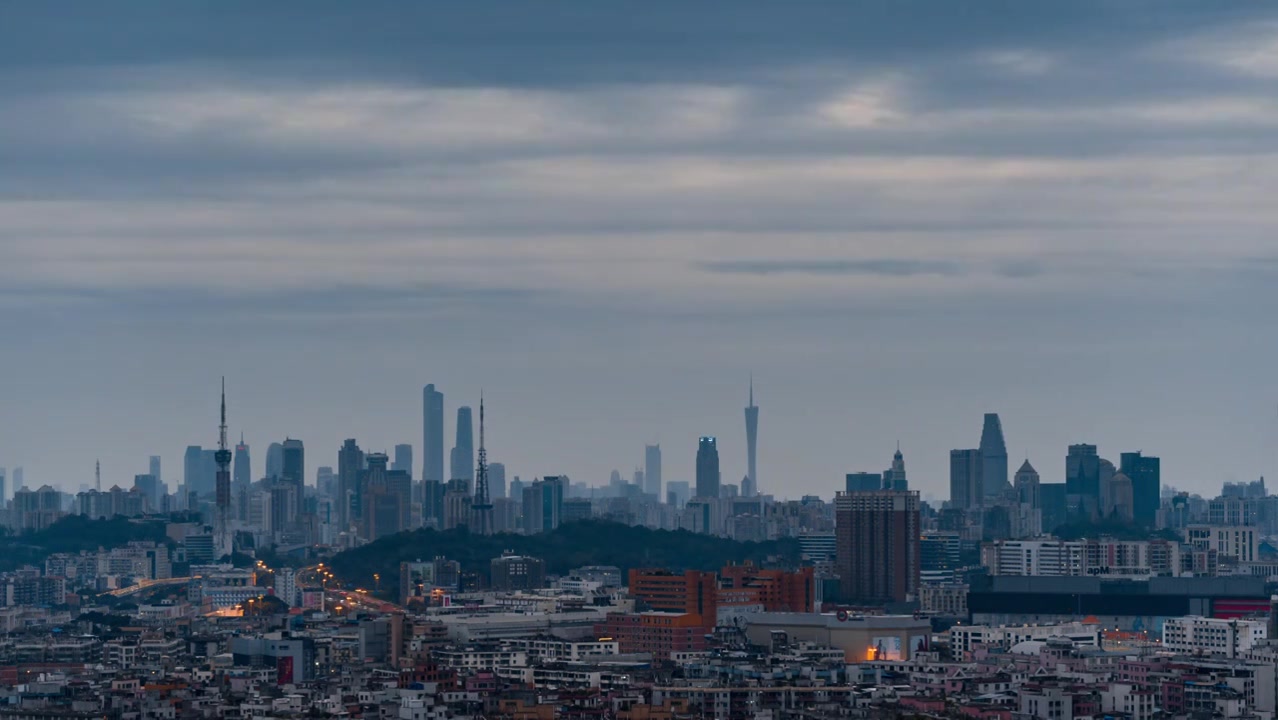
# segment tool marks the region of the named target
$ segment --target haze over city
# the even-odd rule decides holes
[[[219,377],[227,376],[231,435],[253,445],[256,479],[269,443],[297,437],[307,444],[307,484],[349,436],[374,451],[410,441],[421,458],[421,386],[432,382],[445,394],[448,444],[457,407],[486,398],[489,457],[525,479],[556,473],[593,486],[643,464],[645,443],[661,443],[666,481],[693,480],[698,436],[717,435],[724,482],[737,482],[747,470],[743,410],[752,373],[759,415],[759,491],[781,497],[834,493],[848,471],[883,471],[900,442],[913,490],[946,498],[951,448],[976,447],[984,412],[1000,413],[1013,468],[1028,456],[1047,482],[1063,481],[1067,444],[1095,443],[1105,458],[1138,449],[1162,458],[1162,484],[1202,493],[1278,471],[1275,197],[1278,139],[1278,10],[1262,5],[1075,3],[965,7],[936,3],[790,9],[784,16],[744,3],[466,5],[231,3],[177,9],[166,2],[79,6],[50,1],[0,7],[0,412],[0,466],[23,466],[27,485],[90,486],[100,458],[104,484],[128,485],[156,454],[176,478],[186,445],[216,445]]]

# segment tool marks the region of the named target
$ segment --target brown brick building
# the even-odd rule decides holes
[[[839,493],[835,499],[836,523],[836,569],[840,578],[840,593],[844,602],[866,605],[902,602],[917,595],[920,584],[920,505],[917,491],[882,491]]]

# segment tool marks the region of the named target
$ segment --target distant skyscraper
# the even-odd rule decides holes
[[[200,484],[196,489],[201,498],[207,497],[211,498],[215,495],[217,468],[217,449],[203,449],[201,455]]]
[[[661,502],[663,484],[662,480],[661,453],[659,445],[645,445],[644,492],[655,495]]]
[[[283,444],[283,465],[281,475],[281,479],[291,483],[296,487],[298,505],[301,505],[304,497],[305,475],[304,448],[301,440],[289,438]]]
[[[338,516],[344,529],[362,517],[359,502],[359,485],[361,474],[364,468],[364,454],[354,439],[346,439],[338,454]]]
[[[277,478],[282,477],[284,470],[283,447],[282,443],[271,443],[268,447],[266,458],[265,477],[270,478]]]
[[[391,466],[391,470],[404,472],[412,476],[413,456],[413,449],[411,444],[398,444],[394,446],[394,460]]]
[[[984,475],[982,469],[982,455],[980,449],[957,449],[951,451],[950,466],[950,497],[952,507],[965,510],[983,507],[985,495],[983,489]]]
[[[908,482],[902,453],[898,444],[891,466],[882,476],[882,488],[887,490],[908,491]]]
[[[491,498],[494,500],[507,497],[507,483],[505,473],[505,467],[503,463],[491,463],[488,467],[489,486]]]
[[[877,491],[883,489],[884,481],[883,476],[877,473],[860,472],[846,474],[845,479],[845,491],[848,493]]]
[[[149,474],[154,477],[157,483],[162,483],[161,464],[161,456],[154,455],[149,457]]]
[[[1114,474],[1108,482],[1109,490],[1107,494],[1106,516],[1124,522],[1132,522],[1134,518],[1133,511],[1134,500],[1133,495],[1133,484],[1131,479],[1121,471]]]
[[[721,479],[716,437],[704,436],[699,439],[696,460],[696,497],[705,499],[718,498],[720,494],[720,485]]]
[[[742,484],[741,495],[745,497],[753,497],[757,492],[757,436],[759,408],[755,405],[753,397],[753,385],[751,376],[749,396],[749,403],[745,410],[745,415],[747,446],[747,474]]]
[[[1143,456],[1140,451],[1120,454],[1120,471],[1130,479],[1132,484],[1134,521],[1141,525],[1152,527],[1155,522],[1161,494],[1160,479],[1160,458],[1151,456]]]
[[[1067,504],[1071,515],[1090,519],[1097,516],[1101,512],[1100,461],[1096,445],[1077,444],[1069,446],[1066,462],[1066,483]]]
[[[183,471],[183,501],[187,498],[191,492],[198,492],[201,482],[203,448],[197,445],[192,445],[187,447],[184,454]]]
[[[248,488],[252,483],[250,447],[246,444],[242,434],[240,441],[235,447],[233,466],[233,485],[238,489]]]
[[[12,472],[11,483],[14,492],[19,489],[25,488],[24,471],[23,467],[19,466],[14,468]]]
[[[465,479],[469,483],[474,481],[474,461],[473,428],[472,411],[469,406],[458,407],[456,431],[456,445],[452,450],[450,466],[451,479]]]
[[[1018,502],[1029,506],[1034,509],[1040,509],[1042,505],[1040,485],[1040,477],[1027,458],[1015,474],[1014,485]]]
[[[135,475],[134,486],[146,499],[147,505],[150,510],[154,512],[159,511],[161,499],[159,489],[159,485],[154,475],[148,474],[142,474],[140,475]]]
[[[840,494],[835,497],[836,534],[836,563],[843,601],[860,604],[876,604],[907,601],[918,592],[920,577],[920,504],[917,492],[881,490],[876,492]]]
[[[7,489],[5,469],[0,466],[0,508],[4,507],[7,496]]]
[[[444,441],[444,398],[442,393],[438,392],[433,384],[427,384],[423,390],[423,480],[434,480],[442,483],[451,478],[444,477],[445,446]]]
[[[671,481],[666,484],[666,497],[665,501],[669,504],[676,507],[681,507],[689,501],[691,489],[687,481]]]
[[[999,496],[1009,489],[1008,456],[1000,419],[997,413],[986,413],[980,442],[983,493],[985,497]]]

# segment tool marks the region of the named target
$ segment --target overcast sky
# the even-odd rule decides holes
[[[1214,494],[1222,482],[1278,472],[1278,10],[1264,3],[1155,2],[573,3],[186,2],[0,3],[0,466],[25,465],[27,482],[78,489],[101,458],[105,485],[127,485],[160,453],[171,488],[180,478],[183,447],[216,442],[218,376],[227,375],[232,435],[246,434],[260,475],[267,444],[291,435],[306,442],[308,483],[348,436],[373,450],[412,441],[421,467],[421,385],[433,381],[445,394],[450,447],[455,407],[487,397],[490,457],[524,478],[560,473],[596,485],[643,462],[643,443],[661,441],[667,480],[692,479],[697,435],[718,435],[725,483],[745,474],[743,411],[750,372],[760,407],[759,487],[778,496],[831,495],[848,471],[885,469],[899,440],[914,489],[948,495],[948,450],[977,445],[984,411],[1001,412],[1013,469],[1027,454],[1047,481],[1062,481],[1068,443],[1098,443],[1102,457],[1137,449],[1163,457],[1163,483]]]

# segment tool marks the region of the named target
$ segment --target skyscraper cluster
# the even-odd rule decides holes
[[[996,413],[986,413],[978,448],[951,450],[949,512],[963,514],[951,516],[950,524],[967,530],[986,539],[1048,532],[1067,523],[1109,521],[1132,523],[1147,527],[1154,525],[1160,501],[1159,458],[1145,456],[1138,452],[1122,454],[1120,468],[1101,456],[1096,445],[1081,443],[1068,445],[1065,457],[1064,477],[1058,482],[1044,482],[1027,458],[1015,474],[1014,483],[1008,484],[1008,458],[1001,420]]]

